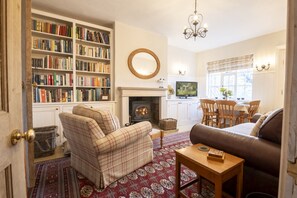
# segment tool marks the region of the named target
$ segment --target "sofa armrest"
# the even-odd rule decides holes
[[[151,123],[147,121],[144,121],[130,126],[129,127],[125,127],[117,130],[96,141],[97,153],[100,154],[110,152],[124,147],[127,145],[137,141],[137,140],[146,136],[152,131],[152,127]]]
[[[257,137],[241,134],[199,124],[195,124],[190,133],[190,139],[193,144],[201,143],[215,148],[245,159],[245,165],[255,168],[278,177],[279,176],[280,156],[280,145],[262,139]]]

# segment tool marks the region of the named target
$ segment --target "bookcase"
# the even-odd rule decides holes
[[[72,102],[84,102],[108,100],[109,101],[113,99],[112,88],[112,29],[65,17],[36,10],[32,10],[32,73],[33,97],[34,103]]]
[[[31,29],[32,37],[32,74],[33,122],[33,127],[41,127],[47,125],[54,125],[58,126],[57,132],[59,136],[56,141],[57,145],[61,145],[65,139],[62,132],[62,126],[59,119],[58,114],[62,112],[71,112],[74,105],[82,103],[95,108],[103,108],[115,113],[115,104],[113,90],[113,30],[102,26],[38,10],[32,9],[32,25]]]

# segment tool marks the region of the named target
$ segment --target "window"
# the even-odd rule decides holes
[[[252,76],[253,78],[252,72],[253,72],[252,68],[250,69],[242,69],[229,72],[225,72],[209,73],[208,76],[208,96],[211,98],[221,98],[222,96],[223,95],[219,92],[220,87],[224,87],[232,91],[232,97],[235,99],[242,99],[251,100],[252,98]]]
[[[244,55],[246,56],[237,57],[226,59],[210,62],[206,64],[208,64],[207,68],[208,72],[208,96],[212,98],[222,98],[222,95],[219,90],[222,86],[232,91],[232,98],[237,99],[241,99],[252,100],[252,91],[253,71],[252,67],[253,63],[253,55]]]

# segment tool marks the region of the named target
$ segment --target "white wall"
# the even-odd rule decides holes
[[[284,31],[277,32],[252,39],[240,42],[230,45],[206,51],[202,52],[196,54],[197,64],[197,74],[199,85],[200,97],[207,97],[206,92],[207,74],[206,65],[207,67],[207,62],[212,61],[228,58],[250,54],[254,54],[254,69],[256,64],[261,64],[266,63],[269,61],[272,67],[267,71],[258,72],[255,68],[254,70],[253,81],[253,99],[261,99],[260,112],[265,112],[274,109],[276,106],[276,101],[275,97],[277,97],[276,88],[278,84],[277,79],[279,79],[277,75],[278,67],[278,59],[277,55],[280,47],[285,45],[286,39],[286,32]]]
[[[153,87],[157,88],[161,85],[156,81],[161,78],[166,78],[167,74],[167,48],[168,46],[167,39],[165,36],[155,33],[146,31],[142,29],[127,25],[116,21],[114,25],[114,44],[115,42],[114,53],[115,57],[114,58],[114,71],[115,99],[117,102],[116,109],[116,113],[119,117],[120,113],[120,101],[118,87]],[[139,48],[145,48],[149,49],[155,53],[158,57],[160,61],[160,70],[158,74],[154,77],[150,79],[140,79],[133,75],[130,71],[127,64],[129,53]]]
[[[168,46],[168,64],[167,73],[168,71],[167,80],[167,84],[172,85],[175,91],[175,85],[176,81],[197,81],[197,77],[196,76],[197,72],[196,53],[176,47],[172,46]],[[185,75],[179,75],[179,70],[184,71],[185,71]],[[172,97],[174,99],[175,97],[176,96]]]

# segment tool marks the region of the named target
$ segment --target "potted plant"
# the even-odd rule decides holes
[[[169,84],[167,88],[168,94],[168,98],[169,100],[174,93],[175,93],[173,87],[170,85]]]
[[[232,96],[232,91],[227,89],[228,88],[222,87],[221,86],[220,91],[225,99],[229,99],[227,98]]]

